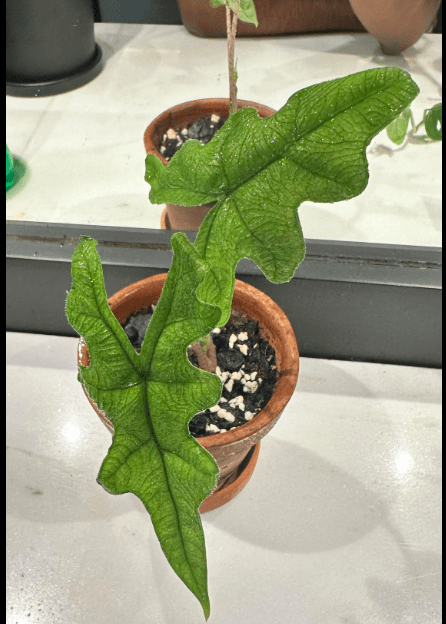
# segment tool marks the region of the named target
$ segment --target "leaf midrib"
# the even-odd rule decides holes
[[[150,359],[150,363],[146,361],[147,369],[143,360],[141,363],[141,368],[146,368],[146,372],[138,370],[136,363],[129,355],[123,345],[120,338],[111,327],[106,314],[101,314],[102,320],[108,329],[116,338],[124,355],[137,374],[140,376],[142,372],[144,376],[139,383],[144,384],[143,393],[143,398],[147,423],[160,456],[166,483],[175,513],[175,517],[178,533],[181,537],[181,543],[186,560],[197,587],[199,586],[192,566],[189,560],[185,546],[185,540],[180,521],[176,502],[172,492],[165,463],[163,458],[166,451],[163,449],[159,441],[150,416],[147,387],[150,382],[146,376],[150,368],[150,364],[153,358]],[[101,310],[97,292],[95,287],[92,288],[97,309]],[[155,343],[155,347],[152,351],[152,357],[163,330],[162,328],[156,337]],[[87,261],[90,274],[92,274],[92,267],[88,256]],[[129,456],[139,451],[144,443],[136,449],[130,452]],[[136,358],[139,358],[139,354],[134,350]],[[169,301],[169,312],[171,307],[171,301]],[[128,387],[122,388],[124,391]],[[114,317],[118,323],[120,322]],[[113,313],[109,307],[111,313]]]

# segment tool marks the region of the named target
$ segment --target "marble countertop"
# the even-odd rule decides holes
[[[150,121],[165,109],[180,102],[203,97],[228,97],[226,40],[194,38],[183,26],[117,24],[95,23],[95,35],[105,58],[105,67],[96,79],[79,89],[52,97],[34,98],[7,97],[7,142],[13,154],[27,169],[22,181],[7,193],[7,219],[47,222],[158,228],[163,206],[151,205],[148,199],[149,188],[144,179],[144,160],[143,133]],[[368,147],[371,177],[368,188],[360,197],[333,205],[305,203],[299,209],[305,236],[309,238],[433,246],[441,246],[441,144],[410,141],[401,147],[394,146],[382,131]],[[409,71],[422,91],[412,106],[416,121],[421,120],[423,111],[441,100],[441,35],[425,34],[415,45],[399,56],[383,56],[375,40],[369,34],[322,34],[239,39],[236,45],[239,97],[260,102],[277,109],[282,106],[293,92],[317,82],[380,66],[395,65]]]
[[[212,624],[407,624],[441,624],[441,370],[302,358],[297,388],[278,424],[263,441],[258,462],[250,483],[232,502],[203,516],[208,556]],[[168,567],[141,502],[132,495],[109,496],[94,480],[111,438],[89,405],[76,378],[77,338],[7,333],[7,624],[194,624],[204,621],[200,605]]]

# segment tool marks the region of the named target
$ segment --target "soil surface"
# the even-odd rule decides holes
[[[260,335],[258,322],[242,317],[231,318],[225,326],[213,330],[211,336],[216,347],[218,366],[216,372],[223,384],[223,391],[219,404],[195,415],[190,422],[189,427],[190,432],[195,438],[224,432],[244,424],[253,418],[267,403],[273,394],[277,381],[277,372],[274,348]],[[129,318],[124,327],[126,333],[135,349],[139,352],[151,315],[150,311]],[[194,352],[189,348],[187,353],[189,360],[195,367],[199,364]]]
[[[192,139],[199,140],[203,145],[211,140],[215,134],[222,126],[227,119],[214,114],[208,118],[199,118],[192,123],[186,128],[169,128],[163,136],[162,142],[160,148],[160,152],[167,161],[174,155],[187,140]]]

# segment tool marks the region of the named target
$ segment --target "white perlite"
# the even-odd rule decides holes
[[[258,383],[255,381],[246,381],[246,382],[243,388],[243,392],[252,393],[253,393],[257,390],[258,386]]]
[[[231,379],[231,373],[230,373],[227,371],[222,372],[217,366],[216,373],[218,376],[222,381],[224,384],[230,377]]]
[[[240,332],[238,335],[238,340],[240,341],[244,341],[248,340],[248,333],[246,332]]]
[[[209,424],[207,425],[206,426],[206,431],[210,431],[214,433],[220,432],[220,428],[213,424]]]
[[[229,391],[227,392],[232,392],[232,391],[234,380],[232,378],[225,384],[225,388]]]
[[[229,339],[229,347],[232,348],[237,340],[237,336],[235,334],[231,334],[230,338]]]
[[[225,410],[221,408],[217,413],[217,416],[226,420],[229,422],[234,422],[235,420],[235,416],[226,410]]]
[[[242,353],[246,356],[248,353],[248,346],[246,345],[237,345]]]
[[[216,123],[220,120],[220,117],[216,114],[212,114],[211,117],[211,122]]]
[[[255,414],[249,411],[246,411],[244,415],[246,420],[248,421],[252,419],[254,415]]]
[[[177,136],[177,134],[175,130],[171,128],[170,127],[167,131],[167,138],[172,139],[176,138]]]
[[[229,403],[232,407],[238,407],[240,410],[244,412],[245,408],[244,399],[245,398],[241,395],[238,396],[230,400]]]

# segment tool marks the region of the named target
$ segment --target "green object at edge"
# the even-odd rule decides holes
[[[7,145],[6,146],[6,191],[12,186],[14,178],[14,159]]]

